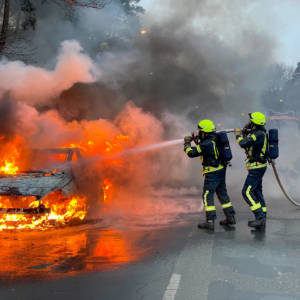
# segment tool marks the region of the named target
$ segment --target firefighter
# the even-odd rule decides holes
[[[267,168],[267,143],[268,145],[267,135],[265,127],[266,121],[265,115],[259,112],[249,113],[249,122],[242,130],[239,128],[235,128],[236,139],[241,148],[245,149],[247,158],[246,161],[246,167],[249,172],[242,190],[242,194],[245,200],[249,205],[256,219],[248,222],[248,226],[258,229],[265,229],[267,209],[262,191],[262,180]]]
[[[205,229],[214,230],[214,224],[216,217],[216,208],[214,204],[214,194],[216,192],[223,209],[225,215],[225,219],[221,220],[220,225],[227,226],[236,224],[235,217],[235,212],[227,192],[225,180],[226,174],[226,165],[221,163],[219,152],[217,145],[217,137],[214,124],[211,120],[203,120],[198,123],[198,130],[199,144],[195,147],[191,147],[192,137],[188,136],[184,138],[184,150],[190,158],[200,157],[203,167],[203,175],[205,176],[203,190],[203,198],[206,214],[206,221],[198,224],[198,228]]]

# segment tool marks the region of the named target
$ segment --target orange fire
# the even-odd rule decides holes
[[[22,141],[21,137],[17,136],[13,139],[14,140],[4,143],[4,144],[0,152],[0,174],[17,174],[19,170],[19,167],[16,162],[20,160],[20,150],[22,142]]]
[[[0,215],[0,231],[12,229],[35,229],[44,230],[59,226],[64,226],[77,223],[83,221],[85,218],[87,211],[86,197],[77,195],[65,197],[58,191],[49,195],[43,200],[43,204],[51,209],[50,214],[40,215],[5,214]],[[35,199],[35,197],[22,197],[0,196],[0,207],[3,208],[20,206],[18,207],[37,207],[39,203]]]
[[[66,196],[60,191],[55,191],[45,197],[42,201],[46,208],[51,208],[51,213],[42,215],[6,214],[0,214],[0,231],[12,229],[33,229],[44,230],[55,227],[76,224],[85,220],[88,208],[86,195],[76,195]],[[26,144],[21,137],[17,136],[12,140],[7,142],[0,152],[0,176],[17,176],[30,166],[30,156],[28,152]],[[129,137],[117,133],[113,138],[104,141],[102,136],[96,135],[92,139],[89,135],[85,140],[64,145],[64,148],[80,148],[84,157],[88,157],[94,155],[101,155],[107,157],[113,156],[123,151],[125,147],[130,145],[130,141]],[[38,207],[39,203],[34,196],[20,197],[2,195],[0,198],[0,208],[31,208]],[[98,200],[108,205],[113,197],[113,181],[109,178],[104,178],[100,184],[103,191],[103,199]],[[113,158],[101,163],[104,164],[116,165],[121,166],[123,160],[119,158]],[[61,153],[55,159],[62,160]],[[51,176],[48,173],[43,176]]]
[[[112,159],[106,160],[101,162],[102,165],[108,164],[111,166],[117,166],[121,167],[123,159],[119,158],[114,158],[114,156],[124,151],[124,147],[128,147],[133,146],[128,135],[117,134],[112,138],[103,142],[103,137],[98,133],[91,139],[90,135],[87,136],[87,139],[76,143],[72,143],[64,145],[65,148],[78,148],[82,150],[85,157],[96,155],[100,155],[104,156],[108,158],[112,157]],[[112,180],[108,178],[104,178],[102,182],[103,196],[103,201],[106,205],[111,201],[113,194],[113,184]]]
[[[104,197],[103,195],[104,199],[103,198],[104,202],[105,203],[109,203],[112,197],[112,186],[113,186],[111,181],[107,178],[106,177],[103,181],[103,191]]]
[[[18,170],[19,172],[19,167],[15,165],[15,162],[10,162],[12,161],[5,160],[5,165],[0,168],[0,173],[3,174],[17,174]]]

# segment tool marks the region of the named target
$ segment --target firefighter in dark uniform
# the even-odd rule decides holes
[[[238,128],[235,129],[236,138],[239,145],[245,150],[247,158],[246,161],[246,166],[248,173],[242,192],[242,194],[245,200],[249,205],[256,219],[248,222],[248,227],[253,227],[257,229],[261,229],[265,228],[267,211],[266,203],[265,202],[262,191],[262,180],[267,168],[267,156],[266,158],[267,151],[268,139],[265,127],[266,121],[265,115],[259,112],[249,113],[249,122],[242,130]]]
[[[211,120],[201,120],[198,125],[199,133],[198,131],[200,142],[196,147],[191,147],[192,137],[188,136],[184,138],[184,150],[190,158],[200,157],[203,167],[203,174],[205,177],[203,191],[203,198],[206,214],[206,221],[198,224],[198,228],[214,230],[214,224],[216,217],[216,207],[214,204],[214,194],[216,192],[223,209],[225,216],[226,216],[224,220],[220,221],[220,224],[226,226],[236,224],[235,217],[235,212],[227,192],[225,180],[226,174],[226,165],[221,162],[217,145],[217,137],[214,124]]]

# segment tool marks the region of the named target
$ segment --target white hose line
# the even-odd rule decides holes
[[[282,184],[280,179],[276,168],[275,163],[274,161],[271,161],[271,164],[275,177],[280,188],[287,200],[288,200],[293,204],[298,207],[300,207],[300,203],[299,203],[290,197],[287,193]]]

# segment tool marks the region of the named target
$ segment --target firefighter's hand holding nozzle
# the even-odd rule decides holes
[[[191,136],[185,136],[184,139],[184,149],[185,153],[186,151],[190,146],[191,148],[191,143],[193,139]]]
[[[234,128],[234,133],[237,137],[237,135],[241,136],[242,134],[242,129],[240,128]]]
[[[185,136],[184,138],[184,142],[185,144],[190,143],[192,142],[193,138],[190,136]]]

